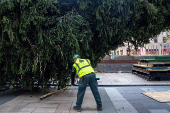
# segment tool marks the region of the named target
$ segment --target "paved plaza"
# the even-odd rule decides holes
[[[99,91],[102,99],[103,105],[103,111],[97,111],[95,101],[91,91],[89,87],[87,87],[82,107],[81,113],[170,113],[170,103],[160,103],[140,93],[146,92],[169,91],[170,89],[170,81],[147,81],[137,76],[130,73],[97,73],[97,77],[101,79],[98,81],[99,87]],[[72,109],[74,105],[75,106],[78,87],[76,86],[72,86],[66,90],[56,93],[49,97],[39,101],[40,95],[41,97],[43,93],[37,92],[32,95],[31,96],[30,92],[18,91],[16,95],[11,94],[10,91],[6,92],[0,92],[0,113],[78,113]],[[55,88],[51,88],[51,91],[57,90]]]
[[[158,86],[162,85],[161,86],[165,85],[165,86],[169,85],[170,87],[170,81],[148,81],[138,76],[134,75],[131,73],[97,73],[97,77],[101,79],[98,82],[99,85],[102,86]]]

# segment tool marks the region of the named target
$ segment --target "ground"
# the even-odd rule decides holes
[[[97,111],[96,108],[96,104],[92,93],[89,87],[87,87],[82,107],[82,112],[80,113],[170,113],[170,103],[161,103],[154,100],[142,94],[144,92],[166,91],[170,90],[169,83],[170,85],[170,81],[147,81],[137,76],[133,75],[130,73],[101,73],[96,75],[101,79],[98,81],[99,85],[99,90],[101,97],[103,105],[103,110],[101,111]],[[20,91],[16,93],[19,95],[14,95],[9,92],[11,91],[5,92],[1,92],[0,95],[0,113],[78,113],[72,109],[76,102],[77,88],[79,87],[75,86],[72,86],[72,87],[63,92],[63,91],[57,93],[52,95],[51,97],[46,98],[42,100],[39,99],[42,94],[43,93],[34,93],[34,95],[32,95],[28,92],[22,92]],[[56,90],[56,89],[54,87],[50,90]]]

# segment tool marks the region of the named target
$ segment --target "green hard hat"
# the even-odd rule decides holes
[[[77,54],[76,53],[73,57],[73,60],[76,58],[80,58],[81,57]],[[73,62],[74,62],[75,61],[73,61]]]

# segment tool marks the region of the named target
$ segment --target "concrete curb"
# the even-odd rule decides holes
[[[102,85],[98,85],[98,87],[104,87],[117,86],[170,86],[170,83],[164,83],[166,84],[162,83],[154,84],[147,83],[149,84],[116,84]],[[77,86],[79,85],[74,85]],[[88,86],[89,86],[89,85],[88,84]]]

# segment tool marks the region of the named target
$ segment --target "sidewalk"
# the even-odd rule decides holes
[[[148,97],[141,94],[143,92],[162,91],[166,91],[170,90],[170,86],[146,86],[147,84],[152,85],[156,85],[155,84],[159,85],[163,84],[164,85],[169,85],[170,81],[147,81],[137,76],[133,75],[130,73],[99,73],[98,72],[97,77],[101,79],[98,81],[99,85],[99,91],[102,99],[103,105],[103,110],[101,111],[97,111],[96,108],[96,104],[93,96],[91,91],[89,87],[87,87],[82,107],[82,112],[80,113],[170,113],[170,103],[160,103]],[[70,88],[69,87],[66,91],[62,91],[52,95],[51,97],[46,98],[42,100],[39,100],[39,97],[43,95],[42,93],[34,93],[34,96],[27,92],[23,94],[12,99],[5,103],[0,105],[0,113],[77,113],[73,108],[76,102],[77,90],[78,86],[74,86]],[[0,95],[0,100],[3,100],[4,96]],[[131,86],[129,85],[134,85],[135,84],[137,85],[135,86]],[[56,90],[54,88],[50,90]],[[121,87],[116,87],[118,86],[123,86]],[[139,86],[137,86],[138,83]]]
[[[131,73],[97,73],[96,76],[98,78],[100,78],[100,80],[98,80],[98,85],[101,86],[170,86],[170,81],[148,81],[138,76],[134,75]]]

